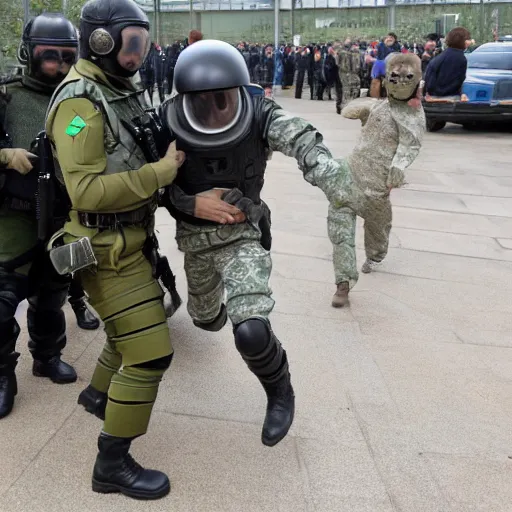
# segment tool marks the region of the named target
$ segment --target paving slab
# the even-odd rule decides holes
[[[246,368],[234,346],[231,329],[209,334],[194,327],[184,305],[169,322],[176,357],[162,382],[148,434],[133,442],[133,454],[145,465],[167,471],[172,481],[172,494],[158,502],[141,503],[121,496],[92,494],[89,483],[101,422],[83,411],[75,402],[80,391],[87,385],[104,340],[104,333],[78,330],[70,306],[65,306],[69,341],[62,357],[76,366],[79,381],[63,387],[32,376],[25,321],[26,304],[21,305],[16,316],[22,328],[18,372],[19,392],[12,415],[0,421],[0,512],[103,512],[136,510],[194,512],[511,512],[512,402],[512,168],[510,164],[510,132],[469,132],[450,124],[438,133],[426,134],[421,154],[407,172],[408,187],[393,192],[394,218],[389,254],[377,272],[362,276],[351,294],[351,308],[337,310],[330,307],[334,278],[326,223],[327,205],[320,190],[306,183],[294,160],[275,153],[269,164],[263,196],[273,211],[273,272],[271,283],[276,304],[271,321],[288,354],[297,401],[296,417],[290,433],[276,448],[266,448],[259,442],[266,403],[262,388]],[[288,111],[306,117],[323,131],[325,141],[337,157],[347,157],[357,140],[361,123],[336,116],[333,102],[297,101],[285,93],[278,100]],[[182,254],[175,245],[175,222],[165,210],[157,211],[157,230],[163,252],[170,258],[184,302],[187,296]],[[358,265],[365,259],[362,222],[358,219],[356,242]]]

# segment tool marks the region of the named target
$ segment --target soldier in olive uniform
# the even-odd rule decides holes
[[[19,354],[15,350],[15,344],[20,332],[15,313],[20,302],[28,298],[27,324],[30,338],[29,347],[34,359],[33,375],[47,377],[57,383],[70,383],[78,379],[75,370],[59,358],[66,343],[66,326],[62,307],[67,297],[69,280],[56,274],[39,239],[35,200],[38,184],[37,156],[28,152],[38,133],[44,127],[46,108],[53,92],[75,61],[78,43],[75,27],[59,14],[44,14],[33,19],[26,25],[19,51],[19,59],[27,68],[21,80],[8,84],[5,93],[4,117],[0,121],[2,148],[0,152],[0,388],[0,419],[11,412],[17,390],[15,371]]]
[[[161,378],[171,362],[173,354],[163,302],[163,292],[148,256],[148,244],[153,238],[154,215],[157,191],[172,182],[184,157],[171,146],[155,153],[155,144],[160,134],[158,119],[146,110],[143,92],[136,87],[132,79],[144,61],[150,46],[148,18],[132,0],[90,0],[82,9],[80,24],[80,59],[56,91],[49,106],[46,126],[49,137],[53,142],[64,182],[72,204],[70,219],[62,230],[63,243],[72,244],[84,236],[90,239],[97,265],[79,271],[82,284],[89,296],[90,302],[104,322],[107,340],[90,384],[80,395],[79,403],[105,421],[98,442],[99,453],[93,470],[92,487],[95,492],[118,492],[140,499],[154,499],[166,495],[170,489],[169,478],[162,472],[144,469],[129,455],[131,440],[146,433]]]

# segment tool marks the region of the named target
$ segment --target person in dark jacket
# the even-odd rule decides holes
[[[295,99],[302,99],[302,94],[306,72],[308,72],[310,61],[307,48],[304,48],[300,54],[298,50],[297,53],[296,61],[297,75],[295,91]]]
[[[258,65],[255,69],[255,76],[259,85],[265,89],[265,96],[270,97],[272,93],[272,88],[274,81],[275,62],[274,58],[274,54],[272,45],[267,45],[264,52]]]
[[[338,97],[339,87],[341,87],[341,83],[339,77],[339,73],[338,68],[335,57],[335,52],[331,45],[327,48],[327,53],[324,59],[324,76],[326,81],[326,85],[329,101],[331,98],[331,91],[334,86],[335,89],[337,99]],[[340,104],[341,102],[341,94],[340,96]]]
[[[452,96],[460,95],[462,86],[466,76],[467,66],[467,62],[464,52],[466,45],[466,41],[470,41],[471,37],[469,31],[462,27],[456,27],[447,34],[446,41],[448,48],[430,62],[425,73],[425,90],[427,95],[439,97]]]
[[[286,46],[284,53],[283,64],[284,70],[283,85],[283,89],[289,89],[293,84],[294,77],[295,71],[295,50],[288,46]]]
[[[314,98],[317,100],[323,100],[323,95],[326,87],[326,83],[324,73],[324,65],[320,49],[316,49],[314,55],[314,75]]]

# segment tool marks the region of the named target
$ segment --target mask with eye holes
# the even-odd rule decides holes
[[[411,54],[392,53],[386,58],[386,74],[384,82],[388,97],[400,101],[408,101],[416,95],[422,77],[421,66],[421,62],[418,56]]]

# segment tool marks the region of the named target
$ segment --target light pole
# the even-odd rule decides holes
[[[24,25],[26,25],[29,19],[30,15],[30,13],[29,0],[23,0],[24,12]]]
[[[280,32],[279,25],[279,16],[280,0],[274,0],[274,67],[273,86],[273,91],[275,91],[277,86],[275,80],[277,69],[279,54],[279,36]]]

